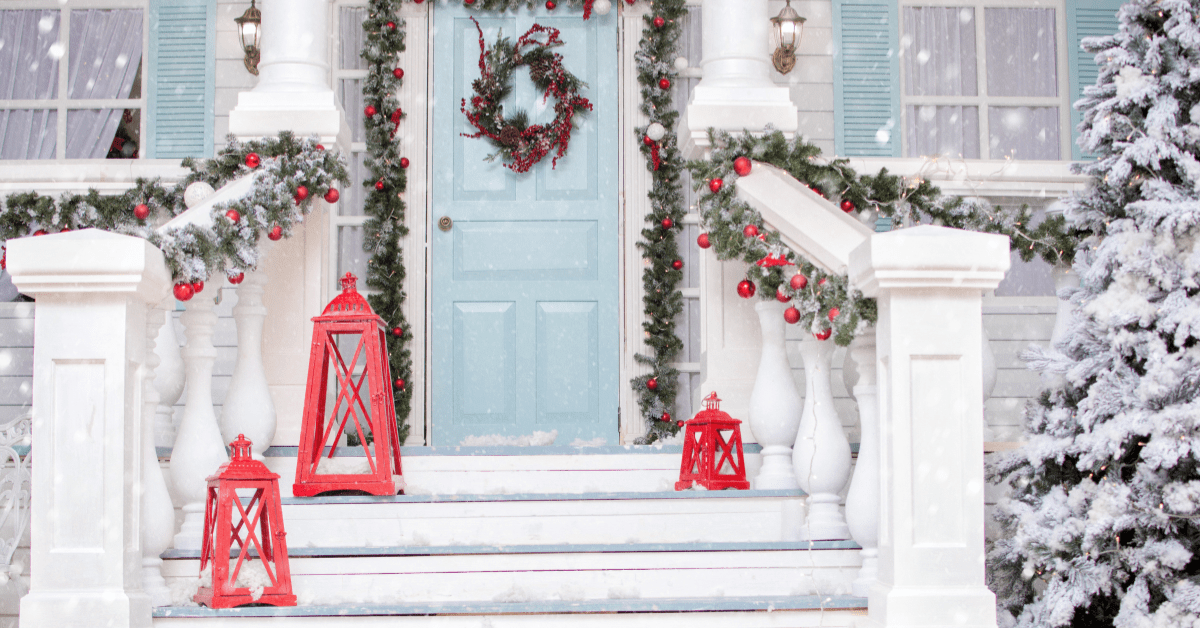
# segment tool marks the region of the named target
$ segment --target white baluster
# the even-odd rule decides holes
[[[237,289],[238,301],[232,312],[237,325],[238,353],[231,383],[222,408],[220,428],[224,443],[231,442],[240,434],[252,441],[252,456],[260,461],[266,448],[271,445],[276,431],[276,414],[265,373],[262,357],[262,331],[267,310],[262,301],[266,275],[261,272],[246,273],[243,283]]]
[[[154,385],[157,391],[159,401],[154,418],[154,430],[155,446],[173,448],[176,436],[176,429],[174,421],[174,405],[182,394],[184,386],[184,368],[172,314],[174,300],[170,300],[170,305],[165,312],[167,322],[160,327],[155,340],[155,353],[160,361],[154,373]]]
[[[844,431],[834,407],[831,386],[831,359],[835,346],[833,342],[818,340],[810,336],[800,342],[800,351],[805,366],[806,390],[803,412],[792,456],[796,478],[801,488],[809,494],[806,525],[801,531],[801,538],[806,540],[837,539],[849,539],[849,531],[839,507],[840,499],[838,494],[849,480],[851,465],[851,452]]]
[[[982,328],[981,345],[982,371],[982,398],[984,405],[984,427],[985,441],[995,440],[998,436],[988,423],[986,403],[993,393],[997,383],[997,370],[995,354],[990,344],[990,340],[985,327]]]
[[[759,367],[751,394],[748,412],[750,429],[762,447],[762,466],[754,481],[754,489],[795,489],[799,487],[791,463],[791,447],[800,424],[801,400],[796,390],[791,367],[787,359],[784,343],[783,304],[772,300],[759,302],[755,307],[758,314],[762,335],[762,349]]]
[[[160,362],[155,348],[156,338],[162,338],[159,328],[174,324],[163,305],[148,309],[147,323],[146,378],[144,382],[143,443],[143,469],[141,505],[142,509],[142,526],[141,530],[142,552],[143,588],[154,606],[166,606],[171,604],[170,592],[161,573],[162,561],[160,555],[171,546],[174,531],[175,513],[155,448],[158,424],[152,421],[160,402],[156,372]],[[175,300],[171,299],[166,302],[172,306]]]
[[[855,337],[846,354],[853,356],[853,363],[857,366],[853,390],[858,404],[861,432],[859,450],[852,480],[846,499],[846,520],[852,537],[861,547],[862,566],[852,586],[853,595],[865,597],[878,577],[878,549],[880,484],[876,361],[876,330],[868,327]]]
[[[1058,352],[1057,345],[1063,339],[1072,320],[1072,305],[1070,301],[1058,298],[1055,322],[1050,339],[1050,348]],[[1062,265],[1054,265],[1052,272],[1056,295],[1063,290],[1079,288],[1080,283],[1079,275],[1070,268]],[[1051,388],[1061,386],[1063,382],[1063,375],[1043,370],[1041,377],[1044,387]]]
[[[213,329],[217,319],[213,311],[213,294],[219,291],[217,286],[210,284],[186,304],[186,309],[181,318],[185,328],[186,344],[182,351],[187,377],[186,403],[177,438],[170,462],[170,471],[176,493],[182,502],[185,519],[174,540],[174,548],[199,550],[202,544],[204,512],[207,490],[205,478],[217,471],[219,466],[228,460],[213,407],[212,388],[212,372],[217,350],[212,344]]]

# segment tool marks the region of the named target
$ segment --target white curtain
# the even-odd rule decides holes
[[[980,156],[979,108],[972,106],[935,106],[931,105],[913,106],[906,106],[906,133],[907,157],[941,155],[974,159]]]
[[[901,43],[905,77],[904,84],[905,94],[911,96],[975,96],[978,92],[974,9],[963,7],[905,7],[903,11],[904,32]],[[980,157],[978,108],[971,106],[926,106],[906,106],[906,156],[945,155],[967,158]]]
[[[58,41],[60,12],[52,10],[0,10],[0,100],[51,99],[57,97],[58,65],[62,52],[60,47],[53,45]],[[57,111],[52,109],[13,109],[0,111],[0,159],[54,159],[55,153]]]
[[[71,13],[68,97],[72,99],[104,99],[127,98],[137,76],[142,54],[142,12],[138,10],[78,10]],[[106,156],[121,120],[123,109],[72,110],[68,112],[66,157],[72,159],[98,159]]]
[[[1058,95],[1058,87],[1055,13],[1053,9],[1015,8],[987,8],[985,12],[988,95],[996,96],[1054,97]],[[1055,160],[1060,159],[1059,112],[1058,107],[994,107],[989,109],[989,156],[995,160],[1010,156],[1018,159]]]

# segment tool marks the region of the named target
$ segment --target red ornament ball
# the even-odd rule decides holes
[[[195,292],[193,286],[188,283],[176,283],[173,289],[173,293],[175,298],[180,301],[188,301],[193,297]]]
[[[661,226],[662,224],[663,229],[667,230],[671,229],[674,225],[673,220],[669,217],[662,219]]]
[[[853,202],[847,199],[840,202],[840,207],[843,211],[847,213],[853,212],[856,208]]]
[[[464,0],[464,1],[466,5],[470,5],[474,4],[475,0]]]
[[[38,229],[40,230],[36,230],[33,234],[33,236],[43,236],[48,234],[48,232],[44,230]]]
[[[651,378],[646,382],[646,386],[648,390],[654,391],[658,388],[658,383],[656,378]]]
[[[270,230],[267,236],[270,240],[275,241],[279,241],[282,237],[282,228],[278,225],[274,225]]]
[[[396,108],[390,117],[391,122],[394,124],[398,124],[400,121],[403,114],[402,110],[400,108]]]
[[[406,157],[402,157],[399,161],[400,166],[403,170],[408,168],[410,164],[410,160]]]
[[[823,198],[825,197],[824,193],[818,188],[814,186],[810,186],[810,190],[812,191],[819,196]]]
[[[367,105],[364,109],[364,115],[369,118],[374,116],[378,113],[375,107],[371,105]]]
[[[235,209],[229,209],[224,215],[232,222],[236,223],[240,221],[240,216],[239,212]]]
[[[636,0],[626,0],[626,2],[628,5],[632,5],[634,4]]]
[[[60,233],[65,233],[71,231],[71,229],[66,227],[62,227],[64,228],[60,229]]]
[[[395,387],[400,389],[404,389],[405,385],[405,380],[398,377],[395,381]]]
[[[295,196],[297,203],[306,199],[309,195],[309,191],[306,186],[299,186],[296,191]]]
[[[664,77],[659,80],[658,85],[662,90],[668,90],[671,86],[671,81]]]
[[[721,189],[723,185],[723,180],[719,178],[714,178],[709,181],[709,188],[712,193],[718,193]]]
[[[194,291],[197,295],[198,293],[202,292],[205,286],[205,281],[197,281],[192,283],[192,287]]]
[[[398,79],[399,79],[403,78],[404,74],[404,70],[400,68],[395,68],[393,71],[393,76]]]
[[[828,315],[828,319],[832,322],[840,313],[839,308],[834,307],[829,310]]]
[[[150,215],[150,211],[149,207],[145,204],[137,204],[134,209],[134,213],[135,217],[139,220],[145,220]]]
[[[261,162],[261,158],[255,153],[250,153],[246,155],[244,162],[246,166],[252,169],[258,167]]]
[[[798,273],[791,278],[790,283],[791,287],[795,290],[799,290],[804,289],[807,285],[808,281],[807,277],[802,274]]]
[[[654,140],[647,135],[646,134],[643,138],[643,143],[647,146],[651,146],[655,143]]]
[[[823,330],[822,332],[812,334],[819,340],[826,340],[831,337],[833,330],[831,328]]]
[[[245,275],[241,271],[235,275],[229,276],[228,277],[229,282],[234,285],[237,285],[243,282]]]
[[[669,422],[673,419],[672,418],[669,412],[664,411],[661,416],[661,420],[665,422]]]
[[[557,4],[552,0],[548,0],[545,4],[547,10],[553,10],[556,8]]]
[[[743,298],[749,299],[749,298],[753,297],[756,291],[756,287],[754,283],[748,280],[743,280],[737,284],[737,294]]]
[[[778,302],[785,303],[791,301],[791,297],[787,295],[783,292],[781,288],[777,290],[776,298]]]
[[[339,191],[335,188],[329,188],[329,189],[324,196],[324,200],[329,203],[336,203],[340,197]]]
[[[709,237],[707,233],[701,233],[697,238],[697,244],[700,248],[705,249],[710,248],[711,244]]]
[[[677,259],[672,262],[671,266],[675,270],[681,270],[684,264],[682,260]]]
[[[684,427],[685,423],[685,421],[677,421],[676,423],[677,427],[681,428]]]
[[[660,16],[654,17],[652,22],[655,28],[662,28],[666,25],[666,20]]]
[[[739,156],[734,161],[734,171],[740,176],[746,176],[752,171],[752,163],[750,159],[744,156]]]
[[[325,149],[325,147],[321,144],[317,144],[316,147],[316,149],[320,151],[324,151]]]
[[[379,191],[381,191],[385,188],[385,184],[381,179],[374,184],[375,189]]]
[[[396,30],[396,26],[395,22],[391,21],[388,21],[386,25],[388,29],[393,31]]]
[[[743,233],[745,237],[755,237],[759,235],[759,231],[756,225],[750,224],[743,228]]]
[[[818,281],[818,286],[824,286],[827,282],[827,278],[823,278]]]
[[[394,327],[391,331],[393,335],[394,336],[399,337],[403,335],[403,331],[402,328],[398,327]]]
[[[801,319],[801,315],[798,309],[794,307],[788,307],[784,312],[784,317],[785,321],[789,324],[795,324]]]

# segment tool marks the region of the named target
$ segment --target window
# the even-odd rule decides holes
[[[371,174],[365,165],[367,153],[363,108],[362,83],[367,75],[367,65],[360,55],[365,37],[361,26],[368,13],[367,7],[347,4],[339,6],[338,15],[339,46],[334,56],[334,89],[338,92],[351,133],[351,149],[348,160],[351,183],[345,188],[335,214],[331,216],[331,250],[337,251],[335,273],[329,279],[334,293],[338,292],[337,279],[350,271],[360,278],[359,291],[366,291],[365,281],[369,254],[363,250],[364,231],[362,226],[366,220],[364,209],[367,191],[362,182]]]
[[[900,48],[905,156],[947,155],[966,158],[1056,160],[1068,153],[1069,104],[1059,95],[1068,92],[1064,73],[1060,72],[1060,42],[1067,36],[1061,7],[1044,8],[1044,1],[1031,6],[993,6],[996,2],[965,0],[954,6],[902,6]]]
[[[55,2],[51,8],[0,10],[0,159],[89,159],[138,157],[143,131],[143,55],[146,27],[146,12],[141,8],[69,8]]]

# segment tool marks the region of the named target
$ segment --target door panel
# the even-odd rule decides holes
[[[595,108],[577,120],[567,153],[551,168],[552,154],[527,173],[515,174],[499,161],[485,161],[495,150],[485,140],[462,137],[473,130],[459,109],[480,72],[478,34],[466,8],[454,3],[435,6],[435,59],[433,116],[434,154],[433,221],[447,215],[454,221],[449,231],[434,230],[431,239],[432,443],[455,446],[468,436],[518,436],[557,429],[557,445],[600,437],[617,443],[618,341],[617,67],[615,18],[612,14],[583,21],[579,12],[560,7],[549,16],[545,10],[476,15],[489,46],[500,32],[515,41],[535,23],[560,29],[565,67],[589,85],[583,92]],[[553,120],[553,102],[544,102],[522,66],[514,74],[514,89],[505,104],[506,113],[523,107],[536,124]]]

